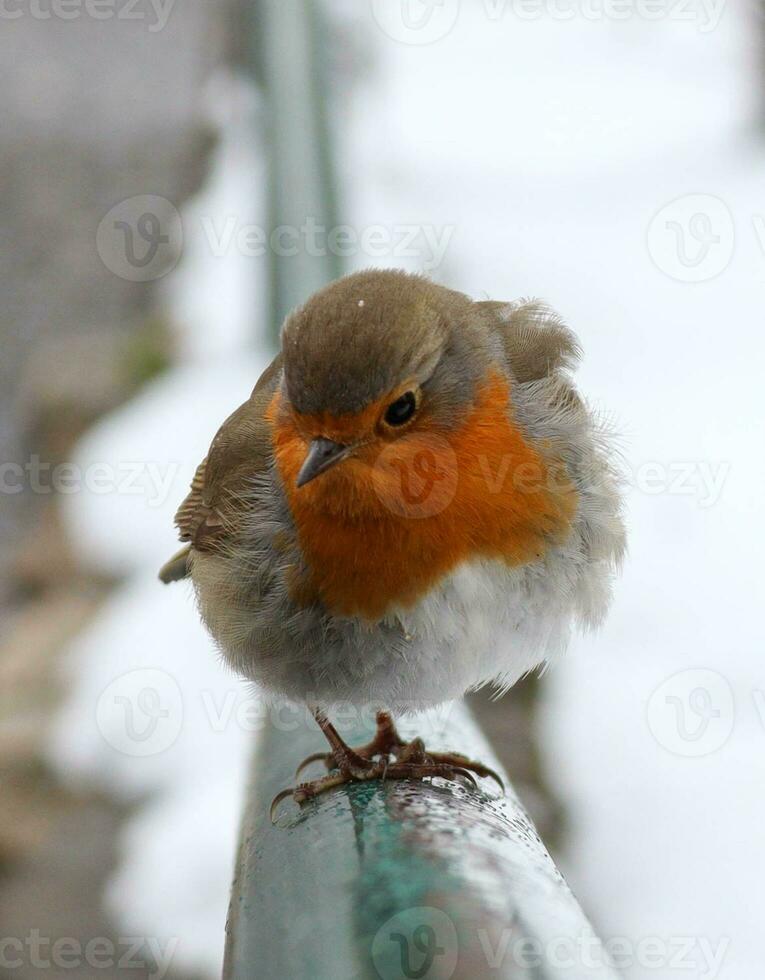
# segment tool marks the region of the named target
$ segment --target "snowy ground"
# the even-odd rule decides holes
[[[618,937],[630,980],[681,974],[739,980],[760,974],[757,928],[765,913],[758,856],[765,708],[758,660],[762,647],[757,507],[765,474],[761,453],[762,302],[765,290],[765,204],[760,193],[765,150],[748,139],[756,88],[746,9],[729,4],[690,20],[590,17],[521,19],[510,4],[446,1],[430,20],[431,44],[375,5],[334,4],[337,14],[353,20],[373,63],[366,82],[339,111],[341,180],[348,222],[359,232],[381,225],[392,235],[388,250],[357,249],[349,263],[431,268],[434,277],[479,297],[543,296],[565,315],[584,343],[581,388],[623,431],[629,491],[630,553],[611,618],[600,635],[578,639],[568,659],[548,673],[542,737],[550,778],[571,810],[571,832],[562,860],[573,886],[606,937]],[[70,516],[88,556],[132,577],[72,653],[77,689],[59,724],[55,754],[63,771],[102,779],[123,795],[154,793],[123,841],[125,858],[109,896],[125,923],[150,935],[182,936],[178,962],[205,962],[216,976],[242,776],[250,735],[243,721],[248,693],[218,665],[186,593],[154,586],[155,567],[174,548],[171,514],[217,423],[246,396],[265,358],[239,353],[249,326],[259,262],[231,251],[217,259],[192,233],[185,260],[167,284],[169,301],[185,332],[186,363],[92,433],[78,461],[152,460],[160,471],[143,471],[146,493],[72,496]],[[234,119],[206,196],[186,218],[187,233],[200,213],[234,211],[242,222],[263,220],[248,207],[258,154],[243,151]],[[153,679],[177,710],[141,740],[125,745],[103,705],[125,705],[148,675],[113,681],[134,670],[163,672]],[[403,244],[409,226],[417,233],[415,250]]]
[[[210,184],[184,212],[186,239],[183,262],[172,279],[166,280],[166,300],[177,325],[182,363],[96,427],[81,444],[75,461],[84,475],[102,472],[103,486],[119,492],[86,491],[68,498],[68,522],[85,560],[107,573],[127,576],[127,580],[71,650],[67,665],[74,689],[58,720],[51,741],[50,757],[66,779],[87,785],[94,782],[126,800],[145,801],[127,826],[121,845],[123,858],[105,898],[124,930],[173,949],[172,966],[193,975],[219,976],[233,861],[253,736],[261,721],[254,693],[222,665],[197,616],[189,586],[162,587],[156,578],[160,565],[179,547],[172,517],[220,422],[248,395],[270,357],[248,350],[258,312],[254,297],[264,284],[251,260],[233,252],[220,259],[211,254],[202,219],[236,213],[243,222],[263,221],[253,189],[262,164],[250,137],[256,103],[249,91],[221,76],[211,84],[211,97],[229,107],[214,114],[223,128]]]
[[[625,22],[486,20],[484,4],[462,5],[451,33],[428,46],[383,44],[377,101],[348,144],[348,174],[378,173],[376,194],[355,180],[354,209],[372,224],[386,214],[453,232],[437,277],[472,294],[507,299],[523,294],[542,295],[564,314],[584,342],[581,389],[614,417],[624,439],[629,492],[630,554],[610,622],[598,636],[578,639],[568,659],[548,674],[542,737],[549,776],[570,809],[572,830],[562,860],[573,885],[605,936],[624,940],[615,950],[631,978],[684,975],[738,979],[760,974],[758,927],[765,911],[761,885],[762,853],[755,859],[763,799],[762,582],[758,512],[765,467],[754,446],[762,429],[762,311],[765,292],[761,178],[765,151],[746,139],[754,89],[745,12],[728,5],[717,28],[704,33],[696,24]],[[700,211],[719,240],[705,245],[706,226],[689,225]]]

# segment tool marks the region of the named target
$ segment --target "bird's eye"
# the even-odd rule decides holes
[[[395,401],[389,405],[385,413],[384,418],[385,422],[391,426],[401,426],[410,420],[414,414],[417,406],[415,395],[412,391],[408,391]]]

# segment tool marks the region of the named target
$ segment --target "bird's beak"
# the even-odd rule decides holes
[[[345,458],[351,452],[351,447],[322,437],[317,437],[311,441],[308,453],[297,476],[296,486],[300,487],[306,484]]]

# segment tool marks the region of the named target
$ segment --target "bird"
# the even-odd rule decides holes
[[[309,706],[330,750],[309,756],[297,769],[323,759],[327,773],[278,793],[271,810],[289,795],[300,805],[342,784],[379,779],[449,779],[500,778],[493,770],[459,752],[432,752],[421,738],[402,739],[394,721],[492,684],[500,694],[525,675],[552,662],[565,651],[573,629],[590,630],[602,623],[625,550],[622,482],[612,428],[579,394],[572,376],[582,353],[577,338],[556,313],[540,300],[480,301],[417,274],[392,269],[367,269],[332,281],[287,316],[281,330],[281,351],[257,382],[249,398],[220,427],[175,517],[183,548],[159,571],[162,582],[191,578],[202,619],[227,663],[265,692]],[[378,706],[376,735],[364,746],[350,747],[330,719],[340,705]]]

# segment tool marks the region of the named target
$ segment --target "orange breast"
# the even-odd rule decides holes
[[[566,538],[576,507],[576,495],[563,465],[529,443],[513,423],[507,381],[495,372],[481,391],[461,427],[447,432],[412,430],[390,441],[372,439],[353,457],[347,459],[298,490],[294,483],[307,451],[307,442],[289,411],[280,411],[278,392],[269,408],[277,464],[294,519],[307,568],[295,571],[293,595],[302,605],[320,599],[332,613],[377,620],[393,607],[411,607],[444,576],[463,562],[482,557],[495,558],[514,566],[540,558],[550,544]],[[353,419],[339,420],[344,431],[353,430]]]

